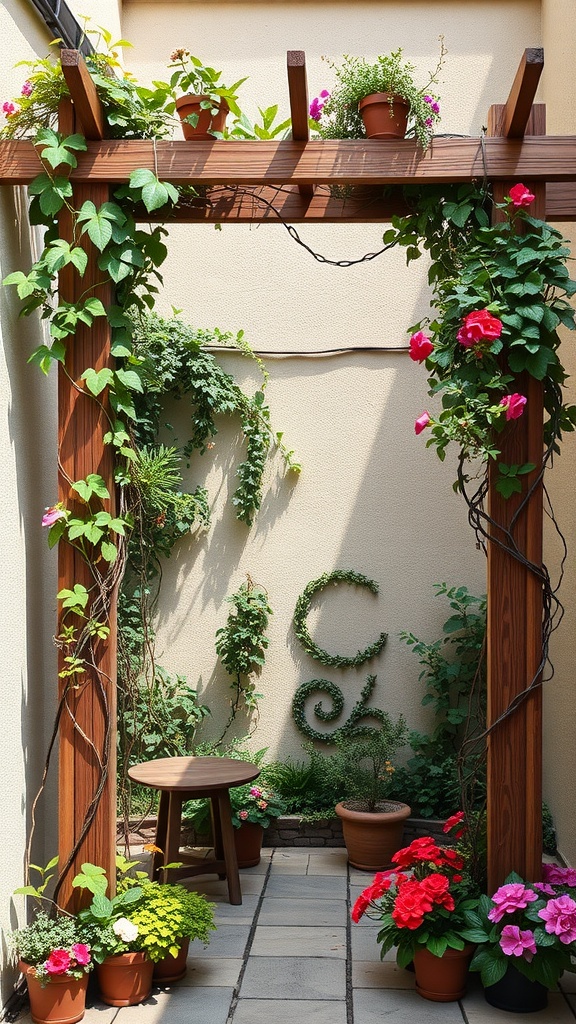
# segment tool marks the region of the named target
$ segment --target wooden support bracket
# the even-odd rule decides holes
[[[544,65],[544,51],[540,48],[526,48],[520,63],[508,98],[500,114],[500,120],[495,134],[510,138],[520,138],[524,137],[538,85]]]
[[[106,135],[106,121],[103,109],[93,81],[88,71],[83,57],[79,51],[70,49],[61,49],[61,61],[63,73],[74,105],[77,119],[80,123],[80,127],[86,139],[95,141],[104,139]]]
[[[292,137],[294,141],[309,142],[309,131],[308,116],[309,112],[305,52],[300,50],[288,50],[287,55],[287,68],[292,127]],[[299,194],[304,198],[311,199],[314,194],[314,185],[298,185]]]

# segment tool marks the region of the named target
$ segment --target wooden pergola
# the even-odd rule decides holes
[[[487,138],[437,138],[424,154],[413,141],[309,141],[308,100],[304,52],[288,51],[288,71],[293,139],[279,142],[223,141],[206,142],[109,140],[101,105],[81,55],[75,50],[63,50],[60,57],[71,97],[59,116],[61,132],[81,131],[89,142],[71,173],[76,209],[88,198],[98,207],[109,198],[110,188],[126,182],[134,169],[148,166],[165,182],[206,186],[206,200],[177,208],[169,220],[231,223],[277,220],[268,202],[289,222],[386,221],[392,213],[404,212],[401,198],[381,199],[382,186],[491,181],[497,199],[520,180],[536,194],[533,215],[552,220],[576,220],[576,137],[545,137],[545,107],[533,102],[543,65],[543,50],[530,48],[524,53],[506,104],[490,107]],[[115,723],[116,635],[114,627],[98,649],[101,687],[96,675],[70,696],[79,731],[67,715],[61,721],[59,776],[59,852],[63,864],[76,843],[99,782],[99,764],[82,731],[98,749],[110,743],[111,769],[92,826],[83,840],[60,897],[64,904],[73,898],[68,881],[82,860],[100,864],[114,878],[115,830],[115,774],[114,769]],[[488,869],[490,890],[497,886],[512,868],[531,881],[539,879],[541,859],[542,692],[537,685],[510,716],[490,734],[488,754]],[[500,544],[488,544],[488,725],[495,721],[538,675],[542,646],[542,589],[535,577]],[[65,371],[59,371],[59,500],[73,508],[70,482],[98,472],[114,494],[112,455],[102,441],[107,425],[102,410],[82,395],[82,371],[112,365],[109,323],[101,316],[89,328],[81,326],[67,352]],[[528,483],[535,479],[542,462],[542,386],[530,376],[522,384],[531,412],[502,435],[502,460],[510,464],[532,462],[537,466]],[[505,502],[490,484],[489,511],[494,520],[511,529],[518,548],[537,566],[542,562],[542,489],[539,485],[516,521],[517,495]],[[28,185],[41,169],[38,153],[30,141],[0,142],[0,184]],[[97,252],[83,236],[90,261],[82,281],[67,268],[61,272],[60,295],[69,302],[94,287],[105,305],[112,301],[111,287],[97,267]],[[59,588],[78,582],[90,585],[87,567],[68,544],[59,545]],[[375,186],[373,202],[334,199],[316,186],[349,185]]]

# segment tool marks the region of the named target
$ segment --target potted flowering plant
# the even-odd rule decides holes
[[[325,89],[310,104],[310,115],[312,125],[323,139],[355,139],[365,137],[380,139],[402,138],[406,134],[415,136],[423,149],[427,148],[432,138],[434,127],[440,116],[439,98],[428,90],[436,83],[444,61],[445,49],[441,39],[441,51],[437,66],[425,86],[419,88],[414,81],[415,66],[404,61],[402,48],[377,58],[372,64],[364,58],[345,55],[340,66],[328,61],[335,74],[336,82],[330,93]]]
[[[487,1002],[499,1008],[522,1012],[541,1009],[547,1005],[547,991],[555,986],[564,970],[574,970],[572,958],[576,952],[576,871],[543,864],[543,882],[528,883],[515,873],[511,873],[491,897],[481,896],[476,909],[467,910],[466,916],[468,927],[463,933],[465,938],[478,945],[471,964],[471,970],[480,972]]]
[[[94,965],[91,949],[86,940],[86,932],[76,917],[60,913],[52,918],[42,909],[30,924],[10,934],[10,946],[26,979],[33,1020],[40,1023],[57,1021],[66,1024],[73,1024],[84,1016],[88,975]]]
[[[270,825],[271,821],[285,813],[287,804],[270,789],[255,785],[248,784],[230,789],[230,796],[232,812],[232,821],[235,830],[234,835],[239,868],[256,866],[260,860],[264,829]]]
[[[473,949],[466,937],[467,924],[466,913],[478,905],[473,885],[464,871],[465,861],[455,848],[438,845],[432,836],[417,838],[409,846],[392,855],[393,869],[376,874],[371,885],[360,894],[352,910],[352,918],[356,923],[365,915],[382,923],[376,939],[381,945],[381,956],[393,947],[397,947],[397,964],[403,968],[414,962],[417,990],[422,997],[435,1001],[453,1001],[461,998],[465,990],[467,972]]]
[[[221,135],[229,110],[239,119],[242,114],[237,103],[237,90],[247,78],[242,78],[229,87],[220,83],[222,72],[203,64],[200,59],[192,55],[188,49],[182,47],[175,50],[171,55],[171,62],[168,66],[176,69],[170,79],[169,87],[174,100],[174,105],[181,119],[185,139],[210,140]],[[185,95],[176,96],[177,89]]]

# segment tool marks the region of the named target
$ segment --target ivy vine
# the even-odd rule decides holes
[[[351,570],[334,570],[310,582],[297,600],[293,621],[294,632],[307,653],[323,665],[335,667],[357,667],[378,655],[386,644],[387,634],[382,632],[378,639],[363,650],[352,656],[331,654],[323,649],[312,640],[307,625],[307,619],[313,598],[331,584],[337,585],[342,582],[365,587],[376,595],[380,590],[377,582]]]
[[[376,675],[369,675],[361,691],[360,696],[349,717],[343,725],[331,732],[323,732],[314,728],[307,720],[305,704],[311,694],[324,692],[330,697],[332,704],[330,708],[324,709],[321,699],[314,706],[314,713],[321,722],[331,722],[338,719],[344,707],[344,697],[341,689],[332,681],[325,679],[315,679],[300,685],[292,701],[292,714],[297,728],[310,739],[325,743],[334,743],[338,738],[365,735],[373,731],[372,727],[360,724],[363,719],[369,718],[381,722],[387,721],[387,714],[383,709],[369,707],[366,703],[372,694],[376,681]]]

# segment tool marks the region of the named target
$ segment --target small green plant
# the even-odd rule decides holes
[[[204,896],[188,890],[183,885],[152,882],[147,882],[142,885],[142,898],[131,915],[131,920],[138,929],[140,941],[143,949],[154,963],[169,955],[176,957],[183,939],[199,939],[205,947],[209,942],[211,931],[215,929],[214,919],[215,905],[208,902]]]
[[[94,895],[89,906],[79,911],[78,917],[95,961],[100,964],[107,956],[125,952],[142,952],[144,949],[138,927],[133,923],[132,914],[142,899],[143,891],[139,884],[118,893],[112,898],[107,898],[108,881],[104,868],[88,863],[84,863],[80,872],[73,878],[72,887],[86,889]]]
[[[252,783],[239,787],[230,788],[230,796],[232,811],[232,821],[235,828],[240,828],[243,822],[261,825],[263,828],[267,828],[273,820],[285,813],[286,805],[280,796],[268,788],[264,788],[256,783]]]
[[[216,631],[216,650],[225,669],[234,678],[231,687],[234,692],[229,719],[217,743],[221,743],[240,709],[244,708],[248,713],[258,711],[258,701],[263,695],[255,691],[255,684],[250,677],[260,671],[265,662],[265,653],[269,644],[269,640],[265,633],[272,610],[268,602],[267,591],[253,582],[248,574],[246,582],[242,584],[237,592],[227,599],[234,607],[234,611],[229,614],[226,625]]]
[[[291,131],[291,118],[286,119],[277,124],[274,123],[278,113],[278,106],[277,104],[264,109],[258,107],[261,123],[256,122],[252,123],[243,112],[234,123],[232,129],[223,133],[225,138],[267,141],[280,137],[282,139],[290,137]]]
[[[78,979],[93,969],[93,961],[85,930],[75,917],[61,914],[55,917],[49,917],[44,911],[40,911],[33,922],[9,934],[9,945],[14,958],[21,960],[34,968],[34,973],[43,988],[53,977],[63,976]]]
[[[382,720],[379,728],[357,736],[335,736],[336,750],[330,757],[335,772],[342,780],[341,784],[346,793],[346,805],[356,810],[365,810],[372,813],[378,810],[378,805],[387,800],[393,786],[394,766],[392,761],[397,751],[408,741],[408,731],[404,717],[400,715],[395,723],[387,713],[386,719]]]
[[[231,112],[239,118],[241,114],[237,101],[239,87],[246,81],[246,77],[242,78],[230,86],[224,86],[220,81],[222,72],[204,64],[200,59],[192,55],[187,48],[178,48],[171,55],[171,62],[167,67],[176,69],[171,76],[169,86],[171,93],[175,100],[177,89],[184,94],[206,95],[207,99],[200,105],[215,112],[221,101],[225,101]],[[198,115],[191,115],[187,119],[194,128],[198,121]],[[167,108],[170,112],[173,107],[169,104]]]

